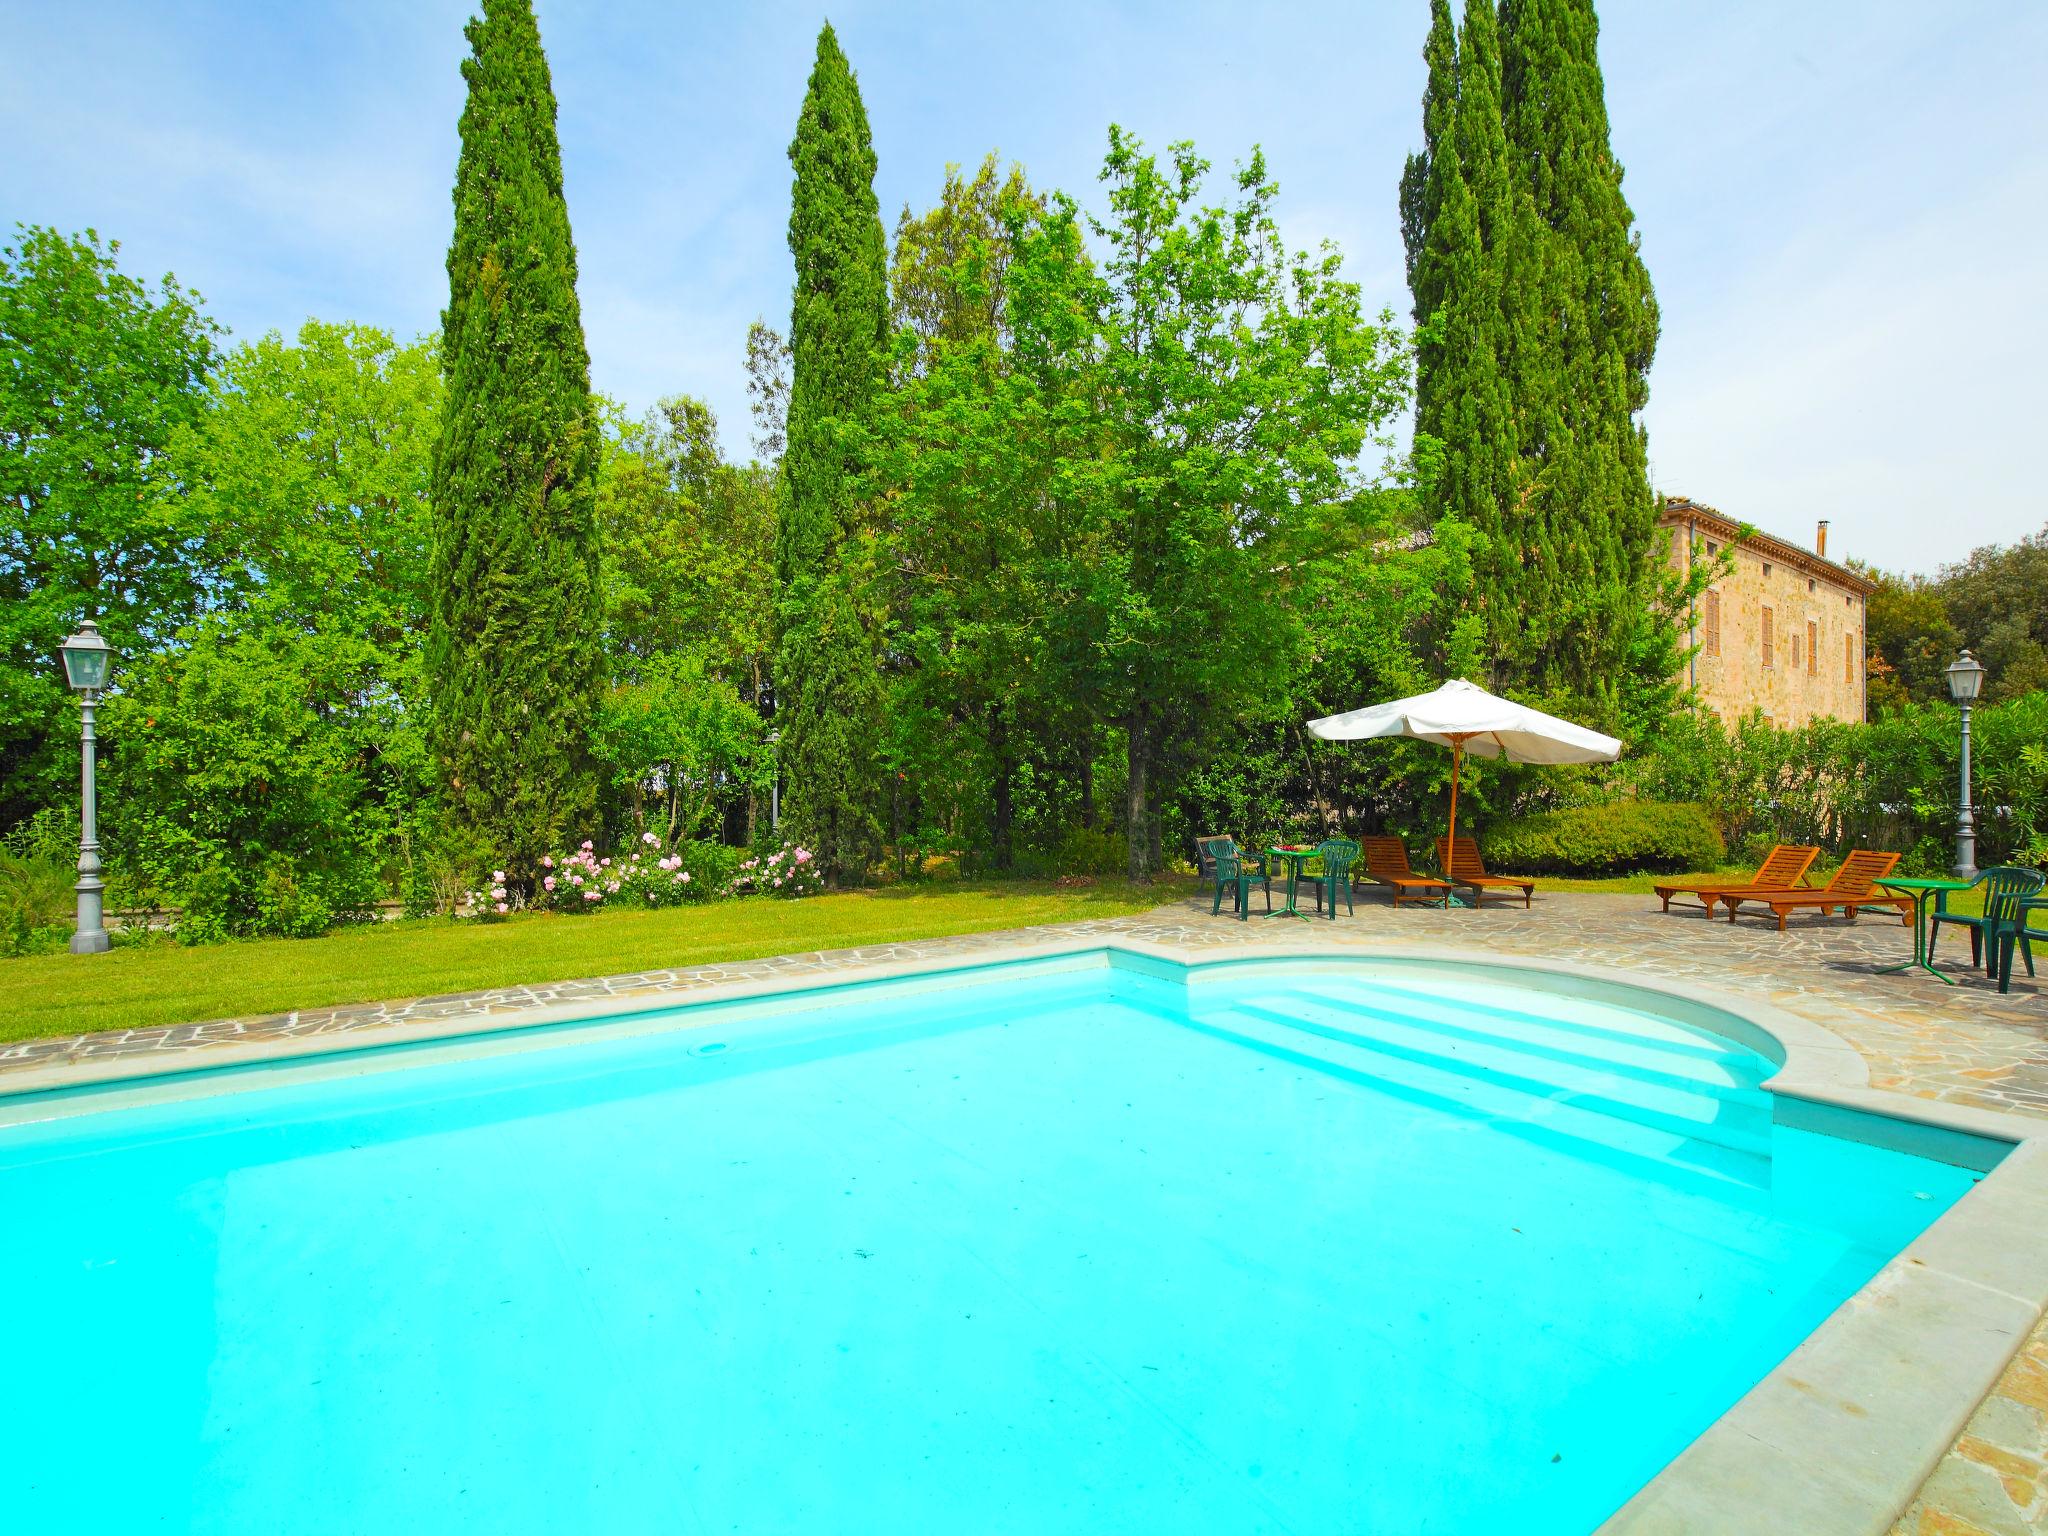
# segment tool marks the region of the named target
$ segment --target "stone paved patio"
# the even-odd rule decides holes
[[[172,1052],[200,1052],[211,1046],[342,1034],[403,1021],[476,1019],[545,1005],[616,997],[623,1002],[677,996],[732,982],[812,979],[875,962],[964,958],[1020,941],[1079,936],[1131,936],[1188,948],[1314,942],[1350,951],[1469,943],[1491,953],[1566,960],[1761,997],[1843,1035],[1869,1059],[1873,1085],[1949,1102],[2048,1116],[2048,992],[2022,977],[2005,997],[1967,967],[1967,934],[1945,935],[1942,956],[1959,985],[1948,988],[1923,973],[1875,974],[1910,953],[1910,933],[1892,920],[1870,915],[1851,927],[1838,919],[1796,918],[1782,935],[1763,918],[1711,922],[1698,912],[1662,914],[1647,896],[1575,894],[1539,898],[1533,908],[1490,905],[1481,912],[1389,907],[1375,895],[1333,923],[1211,917],[1206,902],[1190,900],[1139,916],[508,988],[467,994],[333,1007],[267,1016],[0,1044],[0,1070],[122,1058],[145,1070]]]
[[[1394,910],[1373,896],[1334,923],[1212,917],[1203,901],[1184,901],[1142,916],[730,963],[160,1028],[17,1042],[0,1047],[0,1086],[9,1070],[115,1060],[145,1069],[200,1060],[210,1046],[345,1035],[402,1021],[475,1020],[549,1004],[616,998],[641,1003],[739,981],[811,980],[872,963],[969,958],[1023,940],[1125,936],[1201,950],[1316,942],[1347,952],[1468,944],[1477,953],[1564,960],[1659,980],[1757,996],[1839,1034],[1867,1058],[1872,1086],[1941,1101],[2048,1118],[2048,990],[2019,977],[2005,997],[1967,967],[1967,934],[1945,936],[1942,953],[1954,988],[1922,973],[1877,974],[1911,952],[1910,932],[1880,915],[1847,926],[1840,919],[1796,918],[1782,934],[1763,918],[1711,922],[1696,910],[1666,915],[1646,896],[1571,894],[1539,899],[1532,909],[1491,905],[1483,911]],[[1896,1529],[1895,1536],[2004,1536],[2048,1531],[2048,1323],[2032,1337]]]

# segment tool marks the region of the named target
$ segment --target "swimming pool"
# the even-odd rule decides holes
[[[1773,1121],[1764,1055],[1662,1014],[1439,970],[1389,973],[1306,962],[1221,966],[1184,976],[1079,957],[647,1016],[605,1039],[580,1032],[356,1061],[347,1072],[224,1077],[213,1092],[0,1129],[0,1267],[29,1323],[10,1362],[12,1403],[0,1508],[7,1529],[255,1531],[1591,1531],[1971,1186],[1967,1169]]]

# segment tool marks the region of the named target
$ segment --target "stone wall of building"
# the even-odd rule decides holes
[[[1865,716],[1865,594],[1850,573],[1832,576],[1830,563],[1777,539],[1753,538],[1735,546],[1733,573],[1717,580],[1694,608],[1691,636],[1700,648],[1689,665],[1688,680],[1722,720],[1732,722],[1758,708],[1778,727],[1796,727],[1818,717],[1860,722]],[[1665,514],[1673,564],[1684,571],[1692,561],[1713,559],[1728,546],[1730,527],[1716,515],[1712,524],[1672,509]]]

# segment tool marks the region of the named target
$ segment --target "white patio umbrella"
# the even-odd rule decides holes
[[[1459,678],[1430,692],[1308,722],[1310,733],[1325,740],[1357,740],[1406,736],[1450,746],[1454,758],[1449,823],[1450,837],[1455,840],[1458,788],[1464,754],[1528,763],[1555,764],[1614,761],[1623,747],[1619,740],[1492,694]]]

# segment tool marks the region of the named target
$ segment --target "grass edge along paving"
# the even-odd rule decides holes
[[[427,919],[363,925],[311,939],[262,939],[186,948],[167,941],[120,946],[102,955],[48,954],[0,960],[0,1041],[183,1024],[323,1007],[690,966],[1145,912],[1184,894],[1188,881],[1135,885],[1107,881],[1082,888],[1032,882],[896,887],[829,894],[793,902],[761,898],[651,911],[616,911],[582,918],[535,914],[489,923]]]
[[[615,911],[582,918],[533,914],[495,923],[414,920],[343,929],[321,938],[247,940],[188,949],[167,941],[124,947],[96,957],[52,954],[0,960],[0,1041],[185,1024],[306,1009],[549,982],[1142,913],[1186,895],[1195,884],[1184,877],[1140,886],[1111,880],[1082,888],[1027,881],[941,883],[846,892],[789,902],[762,898],[653,911]],[[1640,874],[1597,879],[1541,878],[1538,892],[1648,893],[1660,876]],[[1959,912],[1978,910],[1975,892],[1950,903]]]

